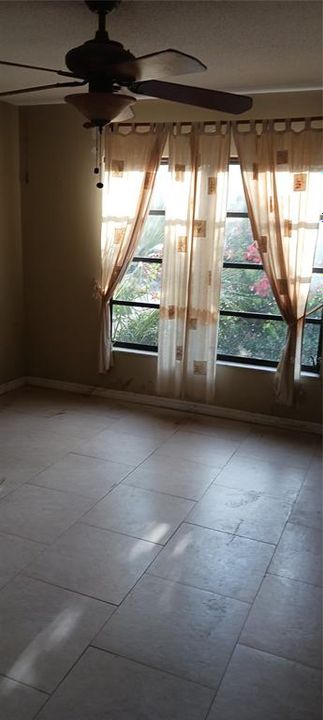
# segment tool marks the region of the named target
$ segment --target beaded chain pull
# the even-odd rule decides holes
[[[99,180],[96,184],[96,188],[101,189],[105,186],[102,181],[103,177],[103,164],[102,141],[102,125],[96,127],[96,166],[94,169],[94,174],[99,176]]]

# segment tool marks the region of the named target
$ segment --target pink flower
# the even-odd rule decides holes
[[[264,276],[264,277],[257,281],[254,285],[250,286],[250,290],[256,294],[262,297],[265,297],[269,295],[271,289],[270,286],[267,276]]]
[[[259,263],[261,263],[261,258],[257,247],[255,242],[254,242],[249,245],[248,246],[246,251],[244,254],[245,259],[250,262]]]

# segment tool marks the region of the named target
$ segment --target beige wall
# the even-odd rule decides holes
[[[23,289],[20,208],[19,155],[19,116],[18,109],[6,103],[0,103],[0,384],[24,375],[23,328]]]
[[[22,111],[21,130],[22,171],[29,179],[22,186],[22,206],[24,250],[26,328],[28,339],[27,374],[59,379],[87,382],[91,378],[97,381],[96,370],[98,327],[98,307],[92,296],[92,280],[100,276],[100,193],[96,188],[92,170],[95,158],[91,151],[93,141],[91,131],[83,130],[81,119],[71,107],[58,105],[28,108]]]
[[[95,178],[92,173],[94,162],[92,131],[83,129],[81,116],[68,106],[54,105],[21,109],[21,152],[23,171],[29,178],[22,188],[23,231],[25,263],[26,313],[28,345],[27,374],[34,376],[154,394],[156,373],[156,356],[116,351],[114,368],[105,377],[97,373],[97,359],[99,328],[99,307],[93,296],[92,284],[94,279],[100,280],[100,193],[95,186]],[[320,380],[313,378],[305,378],[299,407],[288,411],[277,408],[273,403],[272,388],[272,375],[270,371],[219,365],[216,405],[272,414],[280,414],[318,422],[321,413]],[[316,93],[294,93],[270,98],[256,95],[253,117],[272,117],[321,114],[320,96]],[[160,106],[158,113],[155,103],[143,102],[138,120],[169,121],[169,107]],[[216,114],[188,109],[175,105],[173,117],[177,120],[204,119],[215,118]]]

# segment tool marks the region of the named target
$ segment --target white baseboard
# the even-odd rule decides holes
[[[95,396],[125,402],[172,409],[193,413],[269,426],[321,434],[322,430],[320,423],[299,420],[268,415],[235,409],[221,407],[177,399],[168,398],[100,387],[70,382],[32,377],[27,377],[26,381],[28,385],[60,390],[76,393],[88,396]]]
[[[85,395],[91,395],[95,389],[95,386],[88,385],[71,382],[56,380],[48,379],[46,378],[28,377],[26,379],[28,385],[46,388],[53,389]]]
[[[0,386],[0,395],[7,393],[20,388],[26,384],[26,380],[28,380],[24,377],[20,377],[2,384]]]

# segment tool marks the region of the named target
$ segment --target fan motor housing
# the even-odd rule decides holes
[[[125,49],[121,43],[109,40],[103,42],[95,39],[86,42],[82,45],[72,49],[66,54],[65,61],[69,70],[82,79],[88,79],[96,75],[104,75],[109,79],[116,79],[109,74],[109,66],[129,61],[136,60],[131,52]],[[134,78],[124,78],[130,81]]]

